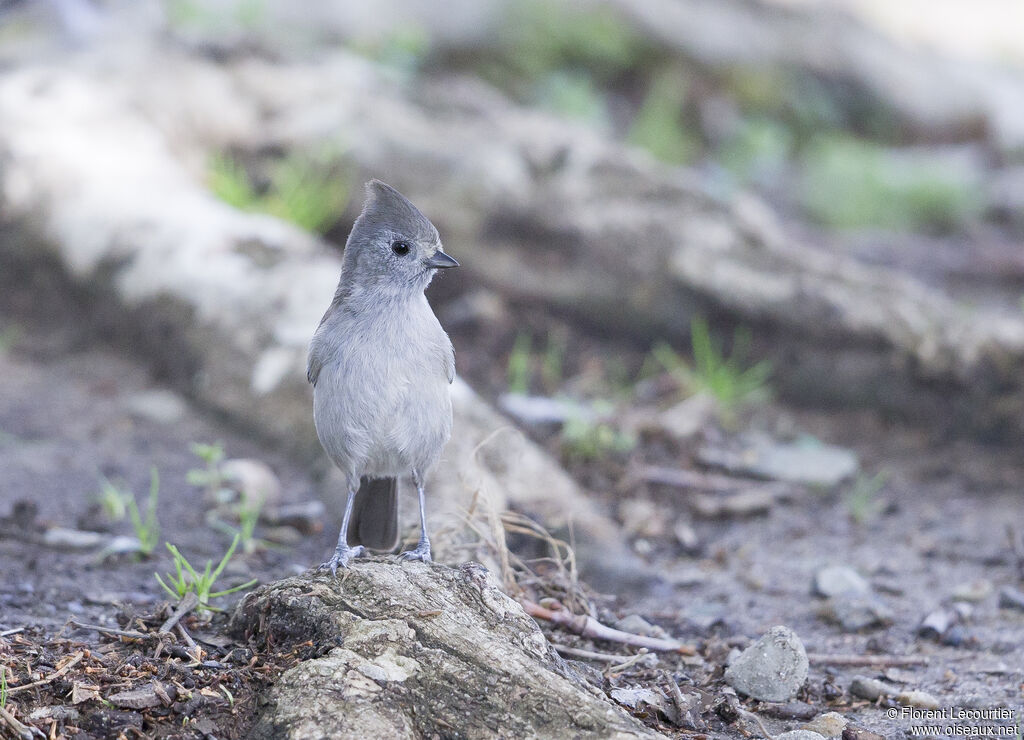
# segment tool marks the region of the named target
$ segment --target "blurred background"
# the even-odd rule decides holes
[[[632,610],[687,636],[754,634],[776,622],[794,626],[811,650],[932,651],[939,659],[906,680],[922,690],[1018,699],[1010,674],[982,670],[992,656],[1020,656],[1023,560],[1019,522],[1024,410],[1024,6],[1012,0],[590,0],[583,2],[488,0],[293,3],[274,0],[0,0],[0,548],[15,570],[0,590],[0,623],[58,625],[68,608],[97,612],[114,601],[153,602],[152,559],[165,566],[164,539],[203,557],[219,558],[237,533],[242,550],[226,572],[237,580],[278,577],[322,560],[339,519],[340,492],[312,431],[304,364],[307,344],[337,282],[340,253],[371,176],[400,188],[435,224],[461,268],[437,279],[427,292],[459,358],[454,439],[433,483],[443,559],[490,558],[504,546],[457,522],[483,498],[499,517],[525,517],[574,542],[584,580],[607,594],[633,594]],[[577,572],[541,562],[551,541],[506,518],[508,543],[525,570],[503,575],[509,588],[528,588],[527,570],[566,598]],[[851,603],[814,579],[837,564],[866,580]],[[956,602],[972,605],[923,633],[920,622]],[[964,659],[961,681],[942,684],[940,663]],[[834,672],[806,700],[826,701]],[[112,567],[124,586],[105,585]]]

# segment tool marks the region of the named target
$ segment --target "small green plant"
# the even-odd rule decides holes
[[[191,591],[198,597],[200,610],[220,611],[209,604],[210,600],[249,588],[259,582],[255,579],[234,587],[220,591],[213,591],[213,586],[233,555],[240,541],[240,535],[236,534],[230,546],[216,567],[208,560],[202,574],[197,571],[172,543],[165,543],[173,558],[175,574],[166,574],[167,582],[157,573],[154,573],[155,578],[164,590],[173,598],[179,600]]]
[[[805,149],[801,164],[803,170],[801,191],[804,205],[812,217],[824,225],[841,229],[877,227],[899,230],[925,230],[935,232],[947,232],[981,215],[984,206],[977,185],[944,160],[923,152],[896,151],[850,137],[824,134],[811,142]]]
[[[546,390],[550,393],[554,393],[561,387],[563,380],[563,368],[567,345],[566,333],[557,329],[549,331],[547,345],[541,363],[541,380]]]
[[[134,500],[132,493],[124,484],[119,485],[112,482],[104,476],[100,476],[100,491],[96,497],[105,516],[112,522],[118,522],[124,520],[128,512],[129,502]]]
[[[228,534],[239,537],[244,553],[253,553],[257,548],[264,548],[268,546],[267,542],[255,538],[254,533],[263,505],[263,500],[251,500],[243,490],[237,503],[232,508],[239,521],[237,528],[216,519],[210,521],[211,526]]]
[[[0,666],[0,708],[6,709],[7,701],[7,670],[5,666]]]
[[[635,436],[620,430],[604,419],[611,415],[610,404],[597,402],[592,406],[596,416],[592,418],[579,416],[568,419],[564,425],[561,434],[562,450],[567,459],[582,462],[605,459],[612,454],[624,454],[633,450],[638,442]]]
[[[771,364],[765,360],[746,367],[746,357],[750,342],[750,332],[739,327],[735,332],[731,355],[727,357],[714,345],[707,322],[701,317],[694,317],[691,323],[691,341],[694,363],[692,368],[666,343],[657,344],[652,350],[652,355],[677,381],[680,385],[694,392],[705,391],[716,399],[724,410],[730,411],[743,404],[765,400],[771,394],[767,384],[771,374]]]
[[[531,370],[531,351],[532,341],[529,333],[524,331],[518,334],[508,360],[507,370],[508,386],[509,392],[514,393],[526,394],[529,390]]]
[[[682,117],[687,91],[687,83],[678,69],[667,69],[654,78],[649,92],[633,121],[627,136],[627,142],[646,149],[659,159],[670,164],[685,164],[692,161],[699,151],[699,143],[696,137],[685,129]]]
[[[139,552],[146,557],[150,556],[156,548],[160,533],[160,527],[156,513],[160,485],[158,470],[152,466],[149,494],[147,501],[145,517],[141,515],[134,495],[128,496],[125,502],[136,536],[139,541]]]
[[[844,498],[844,503],[853,521],[859,525],[865,524],[879,514],[885,505],[877,498],[877,494],[883,489],[889,477],[888,471],[883,470],[873,476],[869,476],[862,474],[855,479],[849,491]]]
[[[225,487],[225,477],[221,469],[225,454],[222,443],[218,441],[213,443],[202,443],[194,442],[190,444],[190,451],[206,464],[204,468],[198,468],[190,469],[186,474],[186,480],[189,484],[203,488],[206,497],[212,501],[218,501],[224,498],[231,491]]]
[[[335,163],[319,161],[306,154],[293,154],[276,163],[270,170],[269,183],[265,192],[259,192],[253,187],[246,169],[235,158],[221,154],[211,157],[208,165],[207,180],[211,191],[223,201],[241,210],[265,212],[291,222],[306,230],[321,233],[330,228],[347,206],[351,193],[351,185],[349,176],[337,173]]]

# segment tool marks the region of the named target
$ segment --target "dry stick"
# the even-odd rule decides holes
[[[19,740],[32,740],[35,731],[41,734],[46,737],[38,728],[28,726],[21,722],[15,717],[4,707],[0,706],[0,716],[11,728],[16,734]]]
[[[589,638],[606,640],[657,651],[668,651],[693,656],[696,652],[693,647],[675,641],[649,637],[626,632],[605,626],[588,615],[576,615],[566,610],[552,610],[525,599],[519,602],[530,616],[552,622],[576,634]]]
[[[199,598],[195,592],[189,591],[180,600],[172,613],[169,617],[161,626],[158,631],[162,633],[169,633],[178,622],[199,605]]]
[[[685,698],[683,696],[675,679],[666,672],[663,672],[663,678],[667,681],[671,695],[679,716],[680,723],[686,715],[688,710]]]
[[[6,691],[7,695],[11,695],[17,693],[46,684],[61,676],[82,660],[84,656],[84,652],[77,652],[71,660],[62,667],[58,669],[45,678],[31,683],[13,687],[8,687]]]
[[[20,627],[2,631],[0,631],[0,637],[6,637],[23,632],[25,629],[25,627]]]
[[[885,655],[863,655],[841,654],[834,655],[815,653],[810,653],[806,656],[811,663],[853,667],[898,666],[928,665],[928,659],[924,657]]]
[[[654,483],[684,488],[692,488],[722,493],[753,487],[781,492],[787,489],[786,484],[747,478],[740,478],[656,465],[644,465],[635,470],[633,474],[643,482]]]
[[[737,705],[737,709],[741,717],[749,721],[753,721],[760,729],[762,733],[767,740],[774,740],[774,736],[770,733],[768,731],[759,716]]]
[[[632,656],[624,655],[619,655],[594,651],[553,643],[552,645],[558,652],[575,657],[611,663],[618,663],[630,658]]]
[[[128,638],[149,640],[157,639],[161,636],[157,633],[145,633],[134,631],[111,628],[99,625],[86,624],[73,619],[69,619],[68,623],[83,629],[89,629],[116,636]]]

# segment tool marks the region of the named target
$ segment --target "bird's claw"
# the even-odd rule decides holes
[[[338,568],[347,569],[349,564],[352,559],[364,556],[367,550],[361,545],[354,547],[347,546],[338,546],[330,559],[319,566],[317,570],[322,571],[329,569],[334,577],[336,577]]]
[[[415,549],[400,553],[399,557],[403,560],[418,560],[425,563],[432,562],[430,545],[429,540],[421,540]]]

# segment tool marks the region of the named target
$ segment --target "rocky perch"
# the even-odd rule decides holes
[[[251,733],[252,738],[304,738],[524,737],[549,738],[584,737],[621,738],[660,737],[606,700],[602,694],[575,675],[519,604],[502,592],[493,576],[476,562],[453,568],[437,564],[402,563],[389,559],[360,560],[336,579],[327,574],[307,574],[268,584],[244,597],[231,619],[231,631],[258,645],[271,645],[278,650],[309,641],[323,648],[321,655],[288,669],[268,694],[267,703]]]

